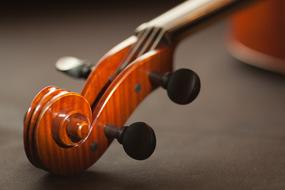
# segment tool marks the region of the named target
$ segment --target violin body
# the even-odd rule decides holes
[[[231,28],[230,51],[233,56],[245,63],[265,69],[280,73],[285,74],[285,36],[284,38],[285,30],[285,4],[283,0],[274,0],[270,1],[258,1],[254,6],[248,7],[235,14],[232,18]]]
[[[56,87],[49,86],[40,91],[33,100],[26,114],[24,121],[24,139],[25,151],[30,162],[37,167],[58,175],[70,175],[82,172],[95,163],[107,149],[114,139],[117,139],[129,156],[137,160],[146,160],[153,152],[156,145],[156,138],[153,128],[142,122],[137,122],[129,126],[124,126],[129,117],[141,102],[158,87],[164,87],[170,100],[180,105],[190,104],[198,96],[200,89],[200,79],[194,71],[187,69],[180,69],[173,72],[173,57],[176,46],[188,30],[189,25],[193,30],[209,16],[215,14],[229,6],[236,4],[236,1],[226,0],[196,0],[185,2],[167,13],[137,28],[136,34],[132,36],[109,51],[95,66],[91,66],[79,60],[73,58],[63,59],[57,63],[57,69],[73,77],[87,79],[81,93],[70,92]]]

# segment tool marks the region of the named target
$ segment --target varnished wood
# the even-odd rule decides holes
[[[93,165],[102,155],[107,149],[111,142],[106,136],[104,132],[105,126],[115,126],[119,128],[123,127],[126,121],[137,107],[156,87],[150,80],[149,74],[153,72],[163,75],[172,71],[173,63],[173,54],[175,46],[172,44],[165,44],[159,39],[154,39],[160,44],[141,55],[132,59],[124,68],[120,67],[137,41],[139,37],[133,36],[114,48],[103,57],[94,68],[87,80],[81,94],[74,93],[54,87],[48,87],[44,89],[35,97],[26,115],[24,122],[24,141],[26,153],[31,163],[40,168],[59,175],[69,175],[81,172]],[[175,29],[195,21],[200,18],[212,13],[221,8],[234,2],[230,0],[202,0],[198,7],[186,8],[184,12],[179,9],[172,12],[174,16],[170,14],[170,19],[164,16],[146,25],[144,27],[152,27],[151,23],[155,25],[158,23],[164,24],[166,30]],[[190,5],[199,0],[194,0],[185,4]],[[181,15],[178,10],[184,14]]]
[[[35,123],[37,122],[39,114],[41,111],[43,106],[48,102],[50,98],[57,94],[61,92],[61,90],[55,87],[47,87],[37,94],[37,95],[32,102],[31,106],[26,114],[24,121],[24,143],[25,149],[27,156],[32,163],[37,167],[41,167],[41,166],[34,151],[34,144],[35,146],[33,135],[34,137],[34,133]]]
[[[88,101],[90,107],[98,96],[104,85],[108,81],[111,74],[115,72],[117,68],[123,61],[127,55],[131,46],[137,41],[136,37],[132,36],[115,47],[108,52],[97,64],[90,75],[81,93],[84,98]],[[25,116],[24,123],[24,130],[23,135],[25,151],[28,158],[33,165],[40,168],[45,169],[45,166],[41,164],[41,162],[38,157],[35,136],[36,138],[35,131],[37,127],[37,123],[40,121],[39,116],[42,112],[43,108],[52,98],[56,96],[60,93],[65,94],[64,90],[54,87],[47,87],[40,91],[36,96],[32,102],[30,107],[27,112]],[[66,137],[65,140],[70,141]],[[44,149],[44,147],[40,147]]]
[[[231,20],[231,33],[229,49],[233,56],[245,63],[265,69],[280,73],[285,74],[285,11],[284,13],[285,7],[284,0],[275,0],[273,1],[258,1],[255,5],[242,10],[233,16]]]
[[[137,40],[137,37],[133,36],[132,36],[118,45],[112,49],[98,62],[89,76],[83,89],[81,93],[87,100],[90,104],[91,105],[92,105],[102,89],[112,75],[122,63],[127,56],[129,52],[132,45],[134,45]]]
[[[108,147],[110,142],[106,137],[104,133],[104,126],[109,124],[115,126],[122,127],[128,118],[138,105],[147,95],[151,93],[154,88],[150,82],[148,74],[152,71],[162,73],[170,72],[172,68],[172,49],[166,48],[158,51],[151,51],[138,59],[121,73],[117,77],[111,84],[104,94],[93,112],[93,122],[90,128],[90,133],[87,138],[76,146],[65,147],[60,145],[53,137],[54,118],[54,114],[58,115],[59,113],[66,114],[70,110],[84,112],[82,105],[72,101],[72,96],[80,96],[73,93],[69,93],[62,90],[62,94],[56,94],[44,105],[39,114],[36,125],[31,129],[34,133],[34,137],[35,145],[29,150],[35,155],[40,167],[50,172],[62,175],[68,175],[80,172],[88,168],[97,160],[98,160]],[[135,90],[136,84],[141,86],[140,93]],[[97,148],[95,151],[91,148],[95,142]],[[68,96],[70,100],[66,100]],[[67,140],[68,137],[63,137]]]

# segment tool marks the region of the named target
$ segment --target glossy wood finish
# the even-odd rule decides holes
[[[102,58],[96,65],[89,76],[83,89],[81,93],[87,100],[92,106],[94,102],[101,90],[112,75],[122,63],[128,54],[132,45],[134,45],[137,40],[137,36],[132,36],[118,45],[116,46],[112,49],[104,56]]]
[[[172,68],[172,57],[173,53],[172,49],[167,48],[156,51],[149,52],[135,61],[116,77],[106,91],[93,112],[93,117],[89,114],[90,104],[88,103],[83,106],[82,100],[88,102],[86,98],[77,94],[55,89],[56,93],[47,93],[50,91],[45,89],[37,96],[33,102],[30,110],[34,110],[37,105],[42,104],[41,108],[35,116],[35,112],[29,111],[25,120],[27,124],[30,116],[38,118],[32,128],[29,124],[25,125],[25,131],[30,131],[29,138],[31,139],[25,140],[25,144],[32,146],[26,150],[30,156],[33,164],[52,173],[63,175],[68,175],[81,172],[89,167],[98,160],[108,147],[110,142],[106,137],[104,133],[104,126],[108,124],[115,126],[122,127],[136,107],[141,103],[146,96],[152,92],[155,88],[150,82],[148,74],[152,71],[162,73],[170,72]],[[64,118],[75,113],[80,113],[93,121],[87,138],[79,142],[67,146],[62,144],[62,141],[67,142],[71,142],[67,135],[61,135],[62,140],[60,144],[54,134],[54,130],[55,126],[62,126],[55,119],[60,113]],[[139,85],[141,90],[136,90]]]
[[[132,36],[115,47],[108,52],[97,64],[90,75],[82,91],[82,94],[91,105],[93,104],[95,99],[112,73],[113,73],[122,62],[127,55],[131,46],[136,42],[137,38],[134,36]],[[55,96],[64,91],[55,87],[46,87],[38,93],[31,103],[30,107],[27,112],[24,119],[24,127],[23,136],[25,151],[27,156],[31,163],[37,167],[41,168],[45,168],[40,162],[37,155],[35,146],[35,131],[36,125],[39,119],[39,116],[42,111],[43,107]]]
[[[285,60],[285,10],[285,5],[283,0],[276,0],[272,1],[258,1],[255,5],[242,10],[236,14],[232,18],[232,37],[246,46],[267,55],[281,59]]]
[[[80,95],[76,93],[69,92],[65,92],[59,94],[55,96],[46,104],[41,113],[35,131],[35,140],[38,147],[39,145],[38,141],[42,141],[45,136],[40,135],[51,135],[58,145],[64,148],[73,147],[77,146],[84,142],[88,136],[90,129],[90,125],[92,121],[92,113],[91,108],[89,104],[85,98]],[[40,130],[42,124],[44,128],[49,125],[51,128],[51,134],[45,133],[37,133],[37,130]]]
[[[243,62],[269,70],[285,74],[285,4],[284,0],[273,0],[269,1],[259,1],[253,6],[247,8],[234,15],[231,20],[231,38],[229,48],[232,55]]]
[[[40,92],[33,101],[24,121],[24,137],[25,149],[29,159],[36,166],[55,174],[64,175],[69,175],[81,172],[89,167],[97,161],[107,149],[112,140],[107,138],[104,132],[105,125],[123,127],[127,120],[136,108],[144,99],[148,95],[157,87],[150,80],[149,73],[154,72],[162,75],[172,71],[174,46],[162,44],[160,36],[155,39],[154,44],[161,42],[156,50],[156,46],[134,60],[118,73],[115,73],[124,61],[130,50],[137,41],[137,37],[133,36],[114,48],[102,58],[90,74],[81,94],[66,91],[56,88],[48,87]],[[203,0],[199,7],[199,10],[193,9],[194,13],[191,11],[186,11],[187,15],[183,15],[183,22],[176,22],[182,24],[194,22],[193,18],[198,15],[197,19],[207,15],[232,2],[231,0]],[[175,19],[182,17],[182,15],[173,18],[173,24]],[[192,2],[199,2],[196,0]]]
[[[75,93],[67,92],[61,94],[54,96],[49,102],[43,109],[39,117],[37,125],[34,133],[35,145],[34,149],[40,162],[45,169],[53,173],[60,174],[60,171],[55,171],[51,168],[55,167],[60,168],[68,164],[69,170],[75,171],[77,167],[82,167],[82,163],[77,155],[79,150],[81,150],[81,144],[84,144],[88,136],[78,142],[73,142],[71,137],[67,133],[66,126],[64,123],[64,119],[75,114],[79,114],[85,117],[84,120],[80,121],[79,122],[86,122],[89,124],[89,128],[92,120],[92,115],[89,103],[80,95]],[[44,161],[45,160],[51,160],[52,167]],[[69,165],[69,160],[65,158],[76,161],[71,165]],[[84,157],[84,153],[78,153]],[[61,121],[57,122],[58,117]]]
[[[49,86],[40,91],[36,96],[32,102],[30,107],[27,112],[24,119],[24,131],[23,135],[25,151],[28,158],[36,167],[41,167],[36,155],[33,150],[34,150],[34,144],[35,146],[34,139],[34,133],[35,125],[38,120],[38,117],[43,107],[50,99],[52,97],[57,94],[61,92],[61,90],[55,87],[51,87]]]
[[[101,59],[94,68],[84,87],[81,94],[86,98],[90,105],[92,105],[95,99],[112,73],[116,71],[117,67],[122,63],[124,59],[127,55],[131,46],[135,43],[137,39],[135,36],[131,36],[131,37],[122,42],[109,51],[106,55],[101,58]],[[33,152],[30,150],[33,145],[30,143],[30,139],[34,135],[32,135],[35,123],[37,122],[38,116],[41,111],[44,104],[46,104],[49,99],[57,94],[62,91],[58,88],[54,87],[46,87],[37,94],[33,100],[25,116],[24,123],[24,133],[23,131],[24,139],[24,144],[26,153],[29,159],[34,165],[38,165],[34,155],[33,157]]]

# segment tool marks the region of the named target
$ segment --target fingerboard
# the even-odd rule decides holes
[[[166,32],[172,34],[176,38],[184,35],[182,34],[187,31],[192,26],[207,18],[211,17],[214,14],[221,12],[221,10],[229,10],[225,8],[227,8],[246,1],[248,2],[251,0],[188,0],[158,17],[152,20],[141,25],[137,29],[137,31],[141,31],[151,27],[155,27],[162,28]]]

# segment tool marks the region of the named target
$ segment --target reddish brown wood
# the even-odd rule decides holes
[[[116,76],[113,75],[124,61],[128,54],[131,48],[137,42],[137,37],[133,36],[114,48],[101,59],[89,76],[81,94],[66,91],[56,88],[48,87],[40,92],[33,101],[24,121],[24,140],[26,153],[31,162],[36,166],[56,174],[63,175],[68,175],[81,172],[89,167],[97,161],[107,149],[112,141],[105,136],[104,129],[106,125],[122,127],[136,108],[144,99],[148,95],[156,88],[151,82],[149,78],[149,73],[154,72],[164,74],[172,70],[173,47],[169,46],[165,47],[160,44],[159,49],[155,50],[149,51],[135,60],[125,68]],[[187,2],[187,11],[183,13],[184,7],[180,8],[165,17],[157,23],[161,24],[167,18],[177,18],[170,22],[167,20],[166,24],[172,28],[177,24],[184,25],[187,21],[187,24],[191,24],[199,19],[212,13],[223,7],[232,3],[230,0],[214,1],[204,1],[197,7],[198,1],[192,2]],[[161,26],[167,31],[166,25]],[[159,42],[160,38],[156,38],[155,41]],[[193,8],[197,9],[193,13]],[[109,77],[113,77],[111,81]],[[110,81],[107,86],[105,84]],[[96,99],[96,106],[94,103]]]
[[[154,89],[149,79],[148,73],[154,71],[162,74],[171,71],[172,67],[172,59],[173,51],[169,48],[149,52],[136,60],[116,77],[99,101],[93,112],[93,119],[91,116],[90,105],[89,103],[92,97],[87,98],[75,93],[70,93],[65,91],[43,100],[48,100],[40,111],[36,124],[32,129],[27,129],[33,131],[34,144],[29,151],[33,153],[39,164],[38,166],[50,172],[62,175],[68,175],[80,172],[86,169],[98,160],[108,147],[110,142],[106,137],[104,133],[104,126],[108,124],[115,126],[122,127],[135,109],[143,100],[147,95],[151,93]],[[62,118],[75,113],[79,113],[93,120],[87,138],[79,142],[73,142],[72,146],[67,146],[58,142],[58,138],[65,142],[72,142],[69,135],[56,134],[61,137],[56,137],[54,129],[58,130],[57,126],[64,128],[61,123],[65,120],[57,121],[59,114],[65,115]],[[138,93],[135,89],[137,85],[141,85],[141,89]],[[40,92],[38,99],[44,94]],[[94,143],[96,143],[96,150],[94,150]],[[86,102],[83,107],[81,102]],[[90,79],[89,82],[96,82]],[[33,104],[39,103],[34,101]]]
[[[64,148],[77,146],[83,142],[87,137],[90,130],[90,126],[92,121],[92,112],[89,104],[85,98],[80,95],[76,93],[68,92],[64,92],[53,97],[43,109],[39,118],[42,120],[46,119],[48,123],[44,124],[51,127],[51,131],[53,139],[55,140],[58,145]],[[33,138],[37,139],[38,137],[36,136]],[[34,129],[37,130],[38,128]]]
[[[262,54],[278,58],[278,59],[283,60],[283,65],[285,58],[285,30],[284,23],[285,25],[284,0],[275,0],[273,1],[259,1],[253,6],[248,7],[242,10],[236,14],[232,17],[232,37],[237,41],[241,43],[245,46],[258,52]]]
[[[44,88],[43,90],[39,92],[32,102],[32,103],[29,109],[26,114],[24,121],[24,144],[26,153],[28,158],[35,166],[40,167],[40,163],[39,163],[33,150],[34,150],[33,136],[35,125],[37,121],[39,114],[41,111],[43,106],[48,102],[51,97],[61,92],[61,90],[55,87],[49,87],[51,86]]]
[[[98,63],[93,70],[84,87],[82,91],[82,95],[86,98],[88,102],[92,105],[95,99],[106,82],[110,76],[117,68],[121,64],[128,53],[131,46],[136,42],[137,38],[134,36],[132,36],[115,47],[108,52]],[[43,106],[53,97],[63,91],[55,87],[46,87],[36,95],[29,108],[25,116],[24,123],[24,130],[23,135],[25,151],[27,156],[31,163],[37,167],[43,167],[40,163],[35,152],[36,148],[34,148],[35,144],[34,139],[34,130]],[[82,130],[82,134],[87,132],[84,130]],[[69,130],[71,134],[73,130]],[[77,135],[81,136],[81,133]]]
[[[89,76],[83,89],[81,93],[87,100],[90,104],[91,105],[93,104],[100,91],[106,83],[107,81],[122,63],[128,54],[131,47],[137,40],[137,37],[133,36],[132,36],[115,47],[108,52],[97,64]]]

